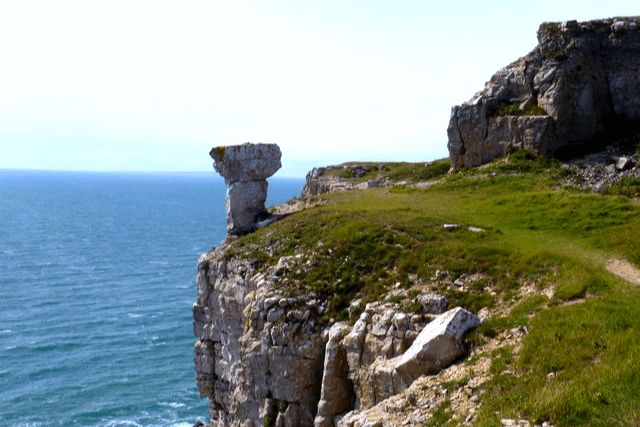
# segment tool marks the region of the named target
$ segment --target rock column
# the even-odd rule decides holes
[[[233,235],[238,235],[253,231],[259,221],[268,217],[265,206],[268,184],[265,180],[281,168],[281,152],[277,144],[247,143],[239,145],[214,147],[209,153],[214,160],[214,168],[225,180],[229,187],[226,195],[227,233]]]

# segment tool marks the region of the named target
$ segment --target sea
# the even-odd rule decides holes
[[[198,398],[193,360],[192,306],[196,297],[195,277],[197,257],[223,242],[226,234],[225,183],[216,173],[112,173],[0,170],[0,426],[32,427],[49,426],[158,426],[189,427],[208,418],[208,401]],[[300,195],[304,179],[270,178],[267,206],[277,205]]]

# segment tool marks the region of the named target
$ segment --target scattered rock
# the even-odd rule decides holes
[[[570,186],[574,186],[581,189],[591,189],[597,192],[601,192],[606,190],[620,180],[632,178],[636,179],[640,179],[640,169],[635,165],[636,163],[631,151],[633,142],[640,140],[640,134],[637,134],[632,137],[622,139],[608,146],[603,150],[587,154],[574,159],[563,161],[561,166],[570,170],[574,173],[567,178],[567,182]]]
[[[634,164],[632,159],[628,157],[621,157],[617,159],[616,164],[616,169],[623,171],[630,169],[633,165]]]
[[[505,427],[531,427],[531,425],[528,420],[524,420],[520,419],[521,420],[509,419],[501,419],[501,425]],[[552,423],[546,422],[545,422],[540,425],[538,424],[534,425],[534,427],[553,427]]]
[[[629,262],[623,259],[613,259],[608,261],[606,268],[608,271],[618,276],[631,283],[636,285],[640,285],[640,269],[639,269]]]
[[[444,312],[448,307],[448,301],[446,297],[436,294],[430,293],[428,294],[421,294],[417,296],[417,300],[421,305],[425,313],[432,314],[440,314]]]

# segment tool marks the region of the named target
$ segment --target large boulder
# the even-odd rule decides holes
[[[453,107],[448,128],[448,146],[453,170],[481,165],[504,155],[510,146],[524,148],[542,156],[567,156],[598,148],[619,138],[621,131],[636,131],[640,121],[640,42],[639,17],[627,18],[615,18],[585,22],[543,23],[538,30],[538,46],[530,53],[497,72],[473,98],[462,105]]]
[[[370,304],[352,328],[343,323],[337,323],[328,331],[321,396],[314,424],[315,427],[332,427],[347,411],[354,414],[372,407],[406,390],[418,377],[434,374],[447,367],[465,352],[462,338],[467,331],[480,323],[481,319],[465,309],[458,307],[445,312],[426,325],[420,324],[406,314],[395,311],[385,304],[377,305]],[[428,308],[440,312],[446,303],[446,298],[430,294]]]
[[[416,379],[424,375],[434,374],[447,367],[466,352],[461,338],[468,331],[481,323],[481,319],[464,308],[456,307],[439,316],[425,327],[414,341],[409,349],[401,355],[390,359],[378,359],[369,367],[369,380],[372,398],[369,403],[376,404],[407,389]]]
[[[480,325],[481,319],[464,308],[456,307],[439,316],[424,328],[408,350],[394,362],[395,371],[414,379],[422,375],[435,373],[447,366],[464,353],[465,349],[462,343],[462,337],[468,330]]]

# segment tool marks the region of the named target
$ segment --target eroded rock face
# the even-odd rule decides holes
[[[325,350],[325,358],[321,394],[321,398],[318,407],[318,411],[314,421],[314,427],[334,427],[334,417],[338,414],[345,412],[353,408],[354,403],[353,386],[348,376],[349,373],[346,361],[346,350],[339,344],[350,329],[345,323],[337,323],[331,327],[328,337],[328,341]]]
[[[509,146],[521,147],[543,156],[565,155],[572,152],[598,148],[620,137],[620,130],[636,128],[640,122],[640,31],[638,25],[640,18],[614,18],[587,22],[543,23],[538,30],[538,46],[529,54],[497,72],[486,84],[484,89],[463,105],[453,107],[448,128],[448,146],[453,170],[480,165],[505,155]],[[512,115],[526,112],[538,115]]]
[[[229,146],[215,147],[210,151],[210,155],[214,160],[214,168],[220,175],[224,177],[227,184],[242,181],[258,181],[263,180],[273,175],[281,168],[281,151],[277,144],[249,143]]]
[[[268,216],[265,209],[268,184],[266,180],[281,168],[281,153],[279,147],[275,144],[258,144],[246,143],[241,145],[215,147],[209,152],[214,161],[214,168],[225,180],[229,186],[226,197],[227,225],[227,233],[232,234],[243,234],[254,230],[257,222]]]
[[[194,347],[197,386],[201,397],[209,399],[211,420],[207,426],[234,427],[258,427],[269,425],[311,427],[316,414],[322,380],[324,347],[322,329],[310,312],[323,313],[318,301],[303,295],[288,299],[272,287],[280,281],[277,265],[265,273],[256,273],[255,262],[248,260],[224,260],[225,244],[202,257],[198,263],[198,296],[193,308],[193,327],[197,340]]]
[[[258,263],[242,256],[231,256],[234,246],[230,240],[198,260],[197,300],[193,307],[193,327],[197,340],[194,346],[196,381],[201,397],[209,399],[211,420],[206,426],[260,427],[265,425],[307,427],[334,427],[339,416],[373,407],[407,389],[415,379],[444,368],[464,351],[461,342],[462,334],[477,323],[477,317],[460,308],[446,311],[447,299],[436,294],[426,294],[420,300],[422,313],[403,313],[395,303],[386,300],[353,307],[363,311],[352,327],[342,321],[324,328],[318,320],[328,311],[326,300],[309,291],[298,290],[293,297],[286,295],[289,276],[306,264],[308,258],[303,254],[282,257],[273,265],[257,270]]]

